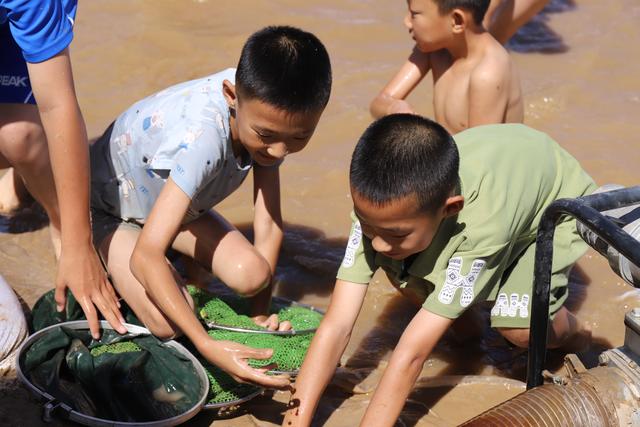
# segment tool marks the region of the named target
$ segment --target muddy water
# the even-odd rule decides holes
[[[267,24],[291,24],[315,32],[329,49],[334,69],[334,85],[331,100],[309,148],[287,160],[282,172],[283,211],[289,225],[278,275],[277,293],[325,308],[349,224],[348,163],[356,139],[370,121],[367,104],[406,57],[412,45],[401,23],[405,3],[380,0],[327,0],[323,1],[271,0],[236,1],[94,0],[80,3],[72,54],[77,91],[90,136],[98,136],[115,116],[134,101],[171,84],[205,75],[235,64],[242,43],[250,33]],[[549,7],[511,41],[510,46],[521,72],[526,110],[526,123],[552,135],[584,165],[598,183],[636,184],[640,181],[638,139],[640,132],[640,54],[639,35],[640,4],[635,0],[581,0],[574,4],[567,0],[554,0]],[[403,412],[400,425],[453,425],[523,390],[521,384],[505,378],[523,379],[525,356],[508,350],[494,333],[487,332],[481,340],[461,342],[448,335],[425,365],[422,379]],[[320,404],[317,425],[348,426],[357,424],[398,336],[415,311],[378,274],[373,283],[338,375]],[[571,307],[594,328],[594,349],[621,345],[623,337],[623,313],[640,303],[640,295],[614,275],[598,255],[589,251],[572,283]],[[53,283],[53,258],[46,228],[31,232],[0,235],[0,271],[29,305]],[[232,426],[277,425],[287,396],[280,393],[257,400],[245,408],[254,415],[240,413],[220,424]],[[1,424],[36,425],[33,416],[36,407],[23,394],[4,389],[0,411]],[[246,185],[221,205],[219,210],[234,223],[245,226],[252,218],[250,185]],[[409,99],[424,115],[432,115],[430,84],[426,80]],[[214,415],[202,414],[195,419],[195,425],[209,425]],[[496,375],[482,381],[472,375]]]

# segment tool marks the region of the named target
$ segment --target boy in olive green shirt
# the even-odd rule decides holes
[[[379,119],[367,129],[356,146],[351,163],[350,182],[354,205],[353,222],[345,254],[328,311],[312,343],[300,373],[283,426],[309,425],[318,401],[346,346],[370,281],[377,268],[383,268],[394,286],[421,308],[404,331],[361,423],[366,426],[393,425],[427,358],[441,336],[470,305],[494,300],[490,324],[514,345],[527,347],[536,232],[542,213],[555,199],[579,197],[594,192],[595,185],[576,160],[546,135],[519,124],[488,125],[473,128],[456,135],[455,142],[443,127],[418,115],[397,114]],[[566,220],[557,227],[555,235],[550,314],[553,320],[548,344],[551,348],[582,341],[591,334],[562,304],[567,299],[568,271],[587,248],[576,233],[574,220]]]

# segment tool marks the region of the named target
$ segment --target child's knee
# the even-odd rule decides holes
[[[46,141],[44,131],[41,125],[27,121],[19,121],[6,124],[2,129],[2,140],[6,141],[3,147],[3,153],[8,160],[14,164],[29,163],[33,161],[45,151],[47,147],[44,143]]]
[[[251,256],[244,259],[240,264],[233,284],[227,283],[234,291],[243,296],[250,297],[258,293],[268,285],[271,279],[271,270],[269,264],[261,255],[256,253]]]
[[[514,345],[518,347],[524,348],[528,348],[530,331],[528,328],[497,328],[498,332],[506,339]]]
[[[160,313],[145,315],[145,319],[141,319],[146,328],[150,331],[153,335],[162,340],[172,339],[176,337],[179,333],[178,329],[171,325],[169,321]]]

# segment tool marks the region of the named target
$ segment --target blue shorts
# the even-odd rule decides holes
[[[0,25],[0,103],[36,104],[30,83],[26,61],[23,56],[22,51],[13,38],[8,22]]]

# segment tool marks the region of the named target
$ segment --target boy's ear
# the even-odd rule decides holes
[[[460,195],[455,195],[447,198],[444,205],[444,213],[445,217],[449,217],[457,215],[464,207],[464,196]]]
[[[235,85],[230,82],[229,80],[225,79],[222,84],[223,86],[223,95],[230,109],[235,109],[237,102],[237,97]]]
[[[462,34],[465,30],[468,24],[469,14],[465,11],[461,9],[457,8],[451,12],[451,26],[453,34]]]

